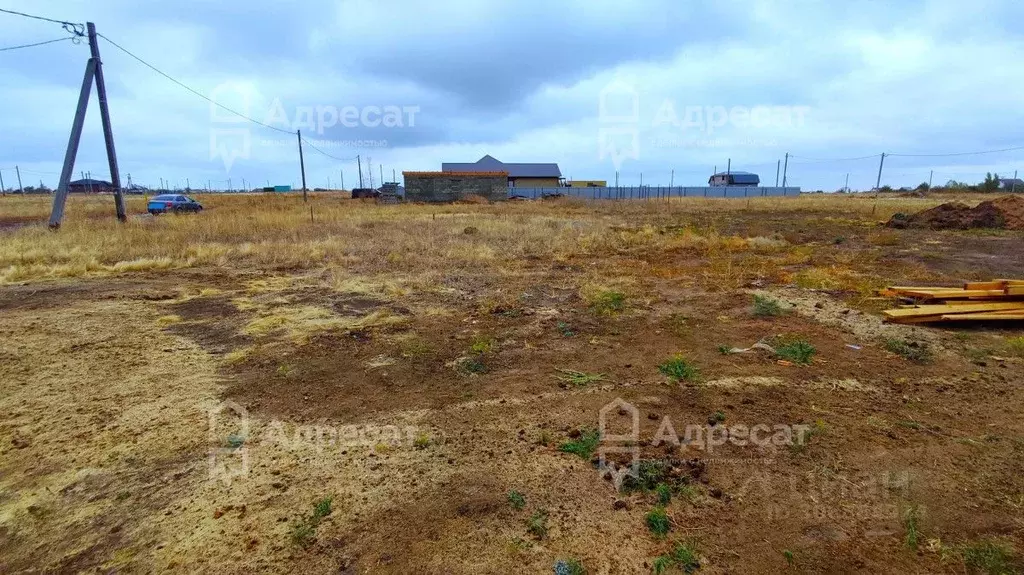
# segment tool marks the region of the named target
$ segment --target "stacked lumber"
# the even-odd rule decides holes
[[[900,298],[910,304],[882,312],[888,321],[899,323],[922,323],[943,321],[1024,320],[1024,280],[997,279],[983,282],[967,282],[962,288],[893,286],[879,291],[879,296]]]

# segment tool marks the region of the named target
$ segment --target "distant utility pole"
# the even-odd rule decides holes
[[[1018,173],[1016,169],[1014,172],[1014,178],[1011,185],[1011,193],[1015,193],[1015,188],[1017,179],[1017,175]],[[0,187],[2,187],[2,181],[0,181]]]
[[[783,181],[782,186],[784,189],[787,185],[788,161],[788,157],[789,155],[787,151],[785,154],[783,170]]]
[[[727,175],[730,175],[731,173],[731,158],[728,158],[727,163]]]
[[[303,198],[304,202],[308,201],[307,196],[307,191],[306,178],[304,164],[304,160],[302,146],[301,130],[297,130],[298,145],[300,161],[300,166],[302,178],[302,184]]]
[[[615,187],[618,188],[619,186],[619,171],[616,171],[615,174]]]
[[[393,175],[392,182],[397,183],[397,180],[396,171],[393,167],[392,173],[393,171]]]
[[[340,186],[341,186],[341,190],[344,190],[344,185],[343,170],[339,170],[340,177],[341,181]]]
[[[6,189],[3,182],[2,175],[2,170],[0,170],[0,195],[5,196],[6,196]]]
[[[359,155],[357,155],[357,164],[359,175],[359,187],[363,189],[363,176],[361,168],[361,159]]]
[[[880,162],[877,179],[876,180],[876,190],[880,189],[880,180],[884,163],[884,159],[886,155],[883,151],[880,158]]]
[[[777,167],[775,183],[775,187],[778,187],[779,181],[780,170],[781,164],[781,160],[777,160]]]
[[[674,169],[671,170],[670,179],[670,190],[669,194],[671,195],[671,189],[674,185]]]
[[[380,184],[383,185],[384,183],[383,171],[383,167],[381,163],[379,166],[380,172]]]
[[[191,191],[189,178],[186,178],[186,189],[187,191]],[[243,185],[244,183],[244,178],[243,180]],[[243,186],[244,188],[244,185]]]
[[[845,179],[844,187],[843,188],[844,192],[849,192],[848,179],[849,181],[849,173],[847,173]]]
[[[930,172],[928,184],[929,190],[932,186],[933,174],[934,170],[930,170]],[[1016,174],[1015,177],[1016,179]]]
[[[16,171],[18,182],[20,192],[23,196],[24,190],[20,174],[20,170],[19,166],[16,165]]]
[[[369,187],[372,189],[374,186],[374,181],[372,175],[372,158],[368,156],[368,171]]]

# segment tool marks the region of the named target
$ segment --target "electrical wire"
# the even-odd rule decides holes
[[[69,37],[64,37],[41,42],[7,47],[0,48],[0,52],[34,47],[68,40],[72,40],[77,44],[79,40],[78,36],[67,36]]]
[[[155,67],[104,35],[99,33],[97,35],[101,37],[115,47],[140,63],[167,79],[195,95],[222,109],[250,122],[282,133],[293,134],[293,132],[261,122],[221,104],[179,81]]]
[[[74,23],[66,21],[53,19],[21,12],[0,8],[0,12],[48,22],[59,24],[67,31],[72,34],[79,37],[85,36],[85,25],[80,23]]]
[[[355,156],[350,158],[340,158],[327,153],[321,150],[304,138],[302,138],[302,142],[304,143],[314,150],[327,157],[341,162],[348,162],[355,161],[359,156]]]
[[[835,162],[854,161],[874,158],[878,158],[881,154],[877,154],[866,156],[847,158],[835,158],[827,159],[803,157],[790,154],[790,158],[809,160],[806,162],[801,162],[797,164],[816,163],[826,163]]]
[[[907,157],[953,157],[997,153],[1013,151],[1024,150],[1024,146],[1017,147],[1013,147],[995,150],[991,150],[970,152],[951,153],[939,154],[907,154],[887,153],[886,156]]]

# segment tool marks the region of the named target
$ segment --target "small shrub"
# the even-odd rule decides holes
[[[1024,357],[1024,336],[1018,336],[1016,337],[1008,338],[1007,343],[1007,349],[1009,354],[1019,357]]]
[[[653,563],[653,569],[655,574],[663,574],[673,567],[675,567],[687,574],[693,573],[700,568],[697,544],[695,540],[688,540],[683,542],[678,542],[670,553],[657,557]]]
[[[726,417],[725,413],[719,410],[717,411],[708,418],[708,423],[711,425],[716,425],[725,421]]]
[[[794,556],[793,552],[787,549],[782,551],[782,553],[788,565],[793,566],[794,564]]]
[[[777,300],[761,295],[754,295],[753,315],[760,317],[771,317],[778,316],[783,314],[783,309],[781,305]]]
[[[963,562],[968,569],[978,570],[989,575],[1000,575],[1016,573],[1012,549],[1005,544],[990,540],[965,545],[962,549]]]
[[[560,559],[555,562],[554,567],[554,571],[555,575],[586,575],[586,570],[578,559]]]
[[[485,337],[481,337],[475,339],[471,345],[470,350],[473,353],[477,355],[481,355],[491,351],[493,348],[494,342],[493,338]]]
[[[917,505],[913,505],[905,511],[903,520],[905,531],[905,536],[904,540],[906,547],[912,550],[917,551],[920,537],[918,523],[919,518]]]
[[[526,504],[525,496],[521,493],[515,490],[510,490],[507,495],[507,499],[512,507],[517,510],[520,510],[524,508]]]
[[[666,536],[670,529],[670,520],[664,507],[659,506],[654,509],[645,515],[645,522],[649,530],[657,537],[662,538]]]
[[[421,450],[426,448],[431,444],[431,439],[429,435],[425,433],[419,433],[414,440],[413,445],[415,449]]]
[[[547,536],[548,530],[547,521],[548,523],[548,512],[544,509],[538,509],[527,519],[526,524],[529,532],[539,540],[543,539]]]
[[[458,363],[459,372],[469,375],[487,373],[487,366],[479,359],[475,358],[465,358]]]
[[[301,518],[293,523],[289,533],[289,537],[293,543],[302,547],[307,547],[314,541],[317,527],[322,519],[332,513],[332,497],[326,497],[314,503],[314,508],[312,513],[308,517]]]
[[[588,461],[600,442],[600,432],[596,429],[590,429],[588,430],[581,430],[579,437],[573,440],[564,442],[559,446],[559,450],[566,453],[572,453]]]
[[[657,366],[660,372],[674,381],[679,382],[684,380],[689,381],[695,381],[699,376],[699,370],[691,363],[681,355],[676,355]]]
[[[654,460],[646,459],[637,462],[637,470],[636,474],[630,474],[625,477],[622,483],[621,488],[623,492],[627,493],[635,491],[649,491],[657,488],[658,485],[665,482],[668,478],[670,468],[670,464],[661,460]]]
[[[332,510],[332,497],[326,497],[315,503],[312,517],[317,521],[331,514]]]
[[[573,337],[576,335],[574,331],[570,325],[564,322],[558,322],[557,328],[563,337]]]
[[[625,301],[626,297],[624,293],[612,290],[607,290],[599,292],[593,296],[590,302],[590,306],[593,311],[602,315],[611,315],[623,311],[625,307]]]
[[[572,387],[584,387],[589,384],[605,380],[605,374],[588,374],[584,372],[568,369],[556,369],[561,375],[555,376],[558,380]]]
[[[722,344],[724,345],[719,345],[717,349],[718,349],[719,353],[723,355],[730,355],[732,352],[732,347],[727,345]]]
[[[810,364],[813,356],[816,352],[816,348],[809,343],[803,340],[797,340],[776,347],[776,355],[781,359],[789,361],[801,365],[806,365]]]
[[[659,505],[666,506],[671,502],[672,494],[671,488],[666,483],[659,483],[655,488],[655,492]]]
[[[290,540],[295,544],[302,547],[308,547],[314,540],[316,531],[314,526],[306,521],[298,521],[292,525],[289,535]]]
[[[894,338],[887,338],[885,341],[885,348],[892,353],[896,354],[916,363],[926,363],[930,361],[931,357],[931,353],[925,344]]]

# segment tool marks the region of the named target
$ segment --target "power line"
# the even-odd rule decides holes
[[[893,153],[887,154],[888,156],[911,157],[949,157],[977,155],[1006,152],[1013,151],[1024,150],[1024,146],[1020,146],[1002,149],[981,151],[954,153],[936,154],[899,154]]]
[[[78,43],[78,36],[67,36],[69,37],[64,37],[41,42],[0,48],[0,52],[4,51],[8,51],[39,46],[69,40],[75,41],[75,43]]]
[[[808,160],[808,162],[803,162],[800,164],[813,163],[825,163],[834,162],[853,161],[876,158],[879,157],[879,154],[858,157],[846,158],[832,158],[828,159],[814,158],[792,155],[791,153],[790,158]]]
[[[343,162],[350,162],[356,160],[357,157],[345,158],[339,158],[323,151],[318,148],[304,138],[302,138],[302,142],[321,154],[332,159]]]
[[[21,12],[0,8],[0,12],[48,22],[59,24],[67,31],[79,37],[85,36],[85,25],[80,23],[74,23],[66,21],[53,19]]]
[[[266,124],[243,114],[225,106],[170,76],[147,62],[102,34],[97,34],[118,49],[150,69],[184,89],[218,107],[250,122],[282,133],[293,134],[294,132]]]

